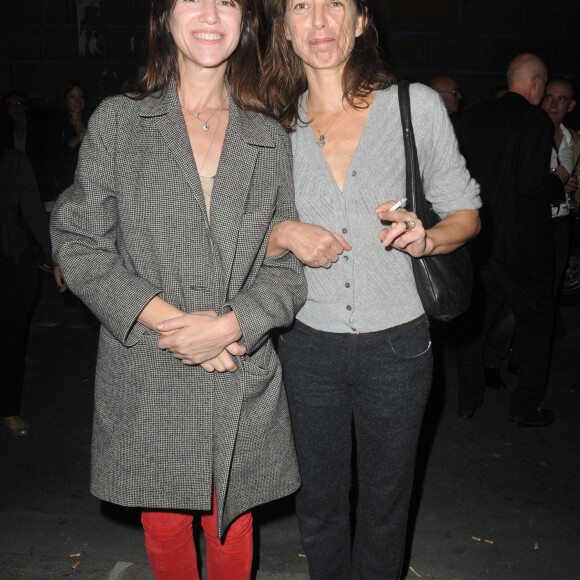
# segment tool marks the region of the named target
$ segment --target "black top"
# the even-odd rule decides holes
[[[46,162],[47,154],[45,140],[45,131],[39,116],[29,114],[28,116],[26,133],[25,152],[29,159],[33,167],[35,174],[38,178]],[[0,130],[2,145],[8,149],[16,149],[13,133],[13,124],[10,118],[3,120],[2,125]]]
[[[49,261],[51,254],[49,234],[48,219],[42,205],[32,167],[30,162],[24,153],[11,149],[4,149],[0,148],[0,256],[4,258],[11,257],[17,259],[28,247],[27,237],[23,225],[27,228],[34,237],[43,251]]]
[[[80,143],[73,148],[69,146],[69,142],[76,137],[76,130],[68,118],[62,114],[57,114],[48,123],[46,133],[46,142],[48,162],[47,166],[48,178],[43,177],[42,192],[44,200],[54,200],[66,189],[73,184],[80,151]]]
[[[483,206],[480,211],[482,231],[472,244],[475,256],[479,260],[493,259],[529,270],[537,271],[546,267],[553,258],[550,205],[564,199],[564,189],[560,179],[549,172],[554,125],[542,109],[531,104],[518,93],[508,92],[503,97],[482,102],[464,111],[456,123],[456,131],[461,151],[466,159],[468,168],[474,178],[480,183]]]

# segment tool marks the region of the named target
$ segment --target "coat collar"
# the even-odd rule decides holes
[[[250,145],[266,147],[274,147],[275,145],[271,135],[267,131],[262,123],[255,123],[256,114],[242,109],[235,104],[230,95],[230,124],[234,125],[242,140]],[[178,98],[175,81],[171,81],[164,90],[154,95],[147,97],[140,102],[139,113],[140,117],[149,118],[162,117],[170,114],[175,110],[180,111],[181,106]]]
[[[248,194],[251,188],[255,165],[261,148],[275,148],[274,137],[269,132],[266,124],[257,114],[246,111],[237,106],[230,97],[229,108],[229,119],[213,191],[211,205],[211,227],[208,221],[203,193],[197,169],[193,159],[189,140],[174,81],[161,94],[149,97],[140,102],[139,115],[144,118],[149,118],[155,124],[165,140],[183,174],[185,181],[192,190],[194,199],[206,217],[206,225],[212,238],[219,249],[226,288],[229,283],[237,247],[237,240]]]

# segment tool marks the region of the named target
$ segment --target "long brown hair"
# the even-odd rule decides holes
[[[261,89],[262,99],[269,111],[287,130],[293,131],[300,117],[298,103],[300,95],[307,89],[307,79],[301,59],[295,53],[285,35],[285,16],[288,0],[264,0],[264,9],[266,17],[271,25],[264,62],[264,74]],[[396,82],[396,77],[382,60],[379,51],[378,33],[369,8],[368,0],[348,0],[354,2],[357,14],[363,15],[363,33],[355,39],[355,45],[346,62],[342,81],[344,98],[349,105],[358,108],[364,108],[368,105],[361,101],[373,91],[387,88]]]
[[[259,80],[262,66],[258,37],[259,25],[259,11],[257,0],[234,0],[240,5],[242,12],[241,34],[239,44],[229,59],[226,71],[226,79],[229,85],[232,98],[237,105],[248,110],[265,113],[266,110],[258,95]],[[179,84],[178,51],[169,27],[169,19],[178,0],[152,0],[149,25],[147,70],[144,76],[129,97],[139,100],[156,93],[162,92],[173,79]]]

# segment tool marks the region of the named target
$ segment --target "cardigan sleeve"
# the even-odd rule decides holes
[[[103,102],[92,116],[81,148],[79,162],[73,185],[59,197],[51,216],[51,232],[54,260],[60,267],[67,283],[73,292],[81,298],[116,339],[127,346],[135,345],[147,327],[135,321],[142,310],[153,297],[161,290],[126,267],[117,249],[118,218],[115,179],[114,149],[116,133],[119,122],[116,105],[122,97],[117,97]]]
[[[460,152],[452,123],[439,95],[427,87],[418,83],[414,83],[410,86],[411,106],[414,130],[416,135],[419,160],[427,199],[431,202],[436,213],[442,217],[459,210],[480,209],[479,185],[470,175],[465,160]]]

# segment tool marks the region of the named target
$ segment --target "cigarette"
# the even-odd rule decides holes
[[[389,210],[389,211],[393,211],[399,208],[404,204],[406,203],[407,199],[408,198],[402,198],[402,199],[395,203]]]
[[[70,554],[69,557],[71,558],[80,557],[81,555],[81,553],[73,553],[75,554]]]
[[[486,539],[483,541],[489,544],[493,544],[494,542],[490,540]]]
[[[76,563],[71,566],[73,567],[71,568],[76,569],[76,567],[78,567],[80,563],[80,561],[77,561]]]
[[[539,544],[540,543],[536,542],[534,544],[534,550],[538,551],[539,549]]]
[[[473,536],[472,535],[472,539],[479,542],[480,540],[481,542],[481,538]]]
[[[306,558],[306,555],[304,554],[299,554],[299,558],[300,557]]]

